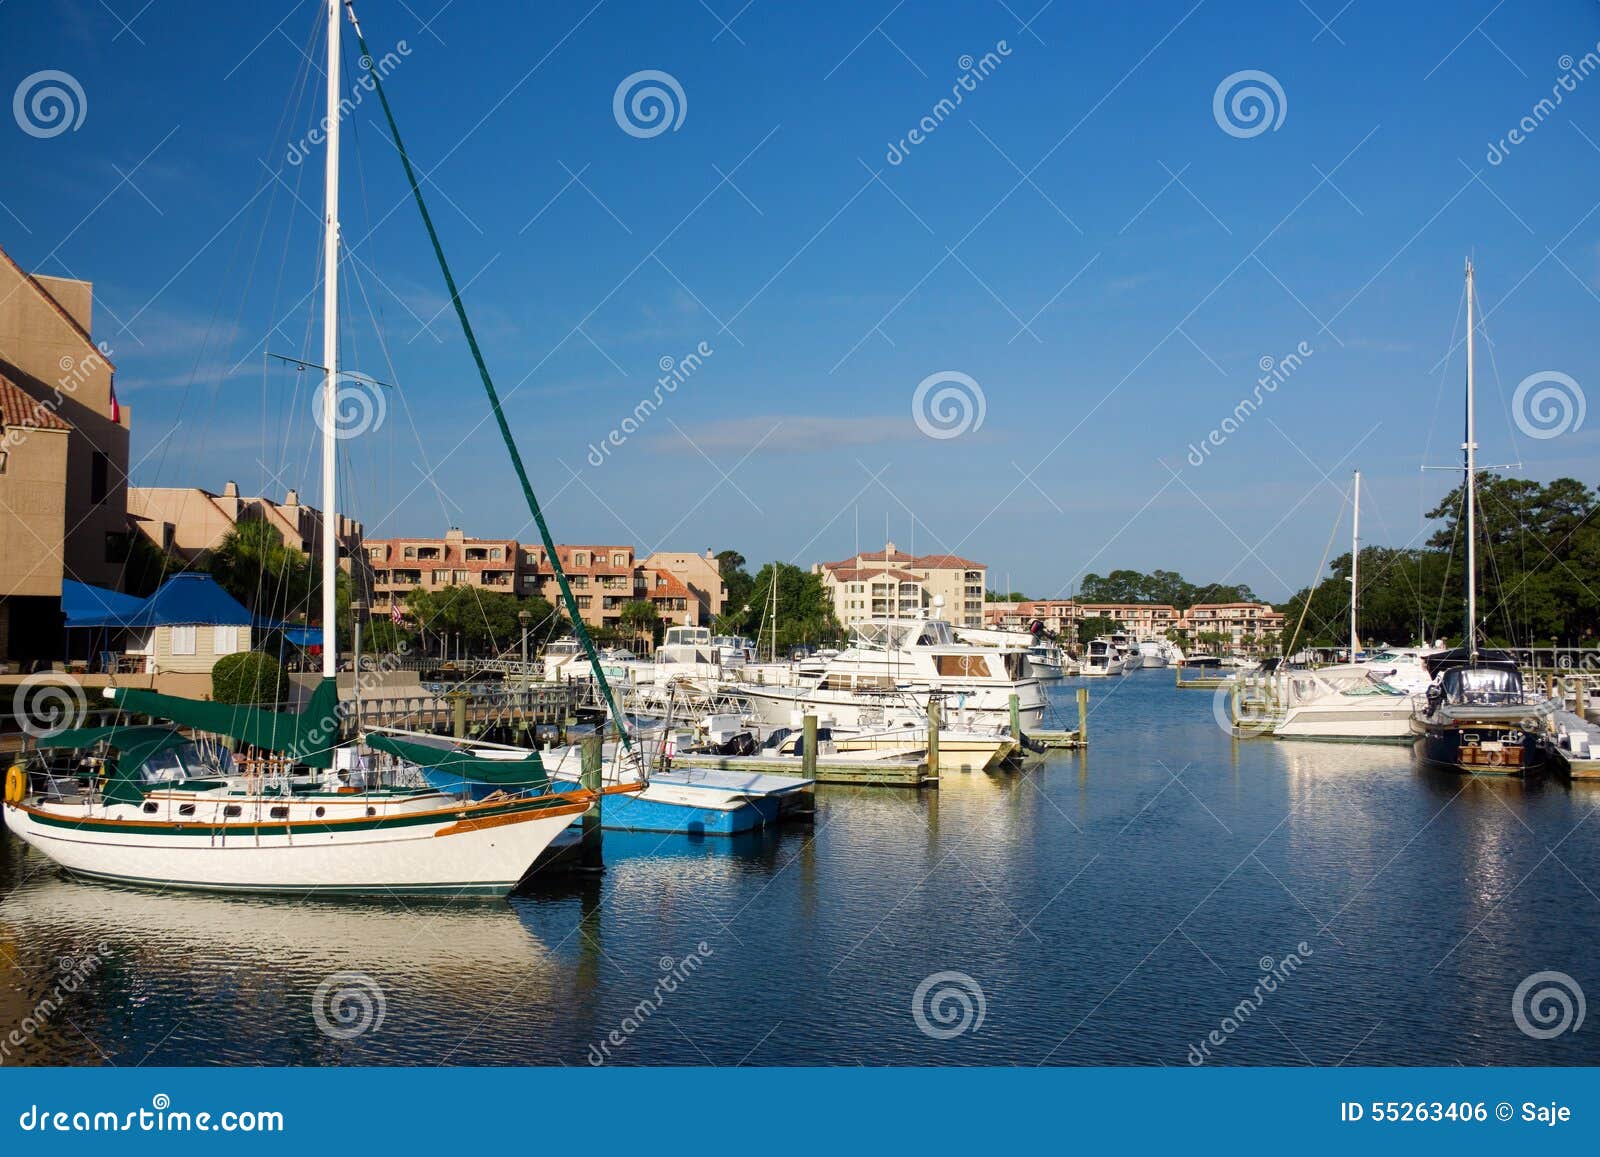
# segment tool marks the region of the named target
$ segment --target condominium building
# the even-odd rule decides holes
[[[670,574],[687,588],[697,607],[697,625],[710,625],[723,613],[727,595],[716,554],[708,548],[702,553],[657,551],[644,560],[644,566]]]
[[[386,615],[414,589],[432,591],[463,586],[522,596],[539,596],[559,607],[560,594],[548,553],[542,546],[509,539],[472,538],[453,528],[443,538],[407,538],[367,539],[364,554],[372,573],[373,613]],[[687,585],[668,570],[636,562],[633,549],[625,545],[557,545],[556,551],[584,623],[595,628],[620,628],[622,608],[629,602],[648,601],[655,605],[662,622],[692,626],[699,618],[699,603]]]
[[[320,553],[324,519],[321,511],[300,501],[297,489],[288,490],[282,503],[264,496],[242,496],[236,482],[229,480],[219,494],[197,487],[129,487],[127,500],[128,518],[153,544],[189,563],[219,546],[230,531],[242,522],[263,522],[274,529],[287,547],[315,557]],[[338,543],[342,566],[348,571],[351,559],[362,557],[362,523],[340,515]]]
[[[106,352],[91,339],[93,288],[89,282],[26,273],[0,248],[0,662],[17,663],[57,657],[60,647],[60,602],[63,578],[109,588],[119,588],[130,542],[125,503],[130,414],[116,399],[113,384],[115,368]]]
[[[1199,604],[1189,608],[1185,614],[1182,626],[1191,640],[1197,640],[1202,632],[1230,635],[1234,647],[1258,643],[1271,633],[1283,631],[1286,616],[1266,604],[1243,602]]]
[[[984,564],[950,554],[914,556],[899,550],[893,542],[887,542],[883,551],[863,552],[844,560],[817,564],[813,567],[833,601],[836,618],[847,627],[870,618],[905,617],[936,613],[957,626],[983,626],[984,598],[987,571]]]

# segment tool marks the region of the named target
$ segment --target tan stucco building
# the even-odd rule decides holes
[[[26,273],[0,248],[0,436],[0,661],[13,663],[58,657],[61,643],[59,602],[63,577],[112,589],[120,586],[131,540],[125,509],[130,416],[114,397],[114,367],[106,352],[91,339],[93,293],[91,283]]]
[[[833,600],[835,615],[847,628],[872,617],[912,617],[938,608],[942,617],[956,626],[982,627],[987,570],[984,564],[950,554],[915,556],[898,550],[894,542],[887,542],[883,551],[862,552],[848,559],[813,566]]]
[[[264,496],[242,496],[236,483],[228,480],[219,494],[197,487],[129,487],[126,506],[130,520],[152,543],[188,563],[218,546],[230,530],[241,522],[258,521],[270,525],[288,547],[314,557],[320,555],[323,512],[300,501],[298,491],[290,489],[281,503]],[[348,569],[351,557],[361,557],[363,528],[360,522],[341,516],[339,546],[342,566]]]
[[[709,626],[723,613],[727,594],[716,555],[709,547],[702,553],[657,551],[644,560],[643,566],[671,575],[686,587],[697,605],[697,619],[695,625]]]

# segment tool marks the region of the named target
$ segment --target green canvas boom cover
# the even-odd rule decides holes
[[[243,743],[278,752],[316,769],[330,767],[332,749],[339,737],[339,724],[336,680],[324,678],[314,690],[305,709],[300,712],[278,712],[256,707],[190,699],[140,689],[112,688],[108,694],[117,705],[128,712],[146,714],[205,732],[229,737]]]
[[[434,742],[379,733],[370,733],[365,738],[369,746],[419,766],[442,771],[466,781],[503,786],[543,786],[550,781],[538,752],[529,752],[520,759],[483,758],[448,742]]]

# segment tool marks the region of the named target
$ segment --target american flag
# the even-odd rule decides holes
[[[398,600],[392,602],[390,616],[392,622],[396,625],[403,625],[404,619]]]

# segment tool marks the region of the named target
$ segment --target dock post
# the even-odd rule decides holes
[[[1088,703],[1088,687],[1079,687],[1076,691],[1076,697],[1078,712],[1078,742],[1080,746],[1086,745],[1087,733]]]
[[[930,699],[927,710],[928,720],[927,751],[927,775],[937,777],[940,772],[939,733],[941,725],[941,708],[937,699]]]
[[[1020,741],[1022,734],[1020,723],[1020,699],[1018,694],[1014,693],[1009,696],[1008,702],[1010,734],[1013,739]]]
[[[449,696],[452,702],[453,728],[453,736],[457,739],[465,739],[467,735],[467,717],[468,695],[462,691],[453,691]]]
[[[802,773],[805,778],[815,780],[817,775],[818,743],[818,721],[815,715],[808,714],[803,717],[803,730]]]
[[[585,736],[581,744],[580,781],[583,787],[595,793],[594,799],[581,818],[581,851],[580,866],[583,871],[603,872],[602,791],[603,736],[598,730],[595,734]]]

